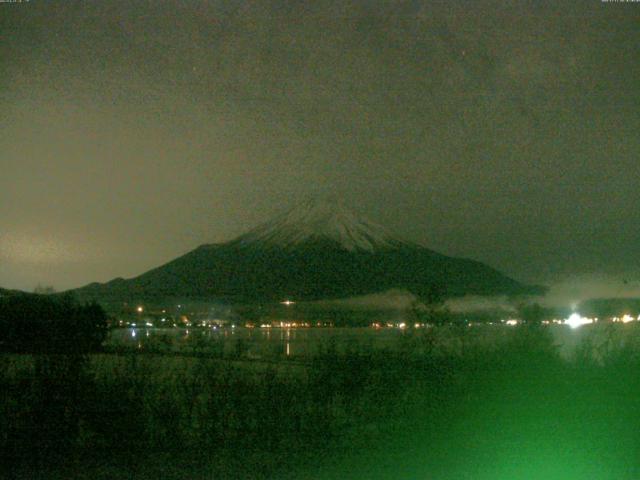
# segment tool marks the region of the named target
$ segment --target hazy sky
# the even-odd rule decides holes
[[[353,1],[73,1],[34,0],[0,5],[0,287],[32,289],[38,283],[67,288],[121,276],[134,276],[203,244],[228,240],[307,195],[335,194],[365,216],[441,253],[478,259],[524,281],[553,282],[574,274],[604,274],[640,281],[640,3],[510,1],[481,2]]]

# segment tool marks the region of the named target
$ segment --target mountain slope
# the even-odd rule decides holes
[[[379,225],[357,216],[338,202],[309,200],[270,221],[237,238],[236,242],[246,245],[253,244],[263,244],[275,247],[297,247],[318,241],[331,242],[348,251],[373,251],[401,246],[407,244],[400,239],[395,237],[383,227]]]
[[[217,298],[240,301],[271,301],[289,298],[300,300],[347,297],[401,288],[421,296],[428,295],[436,288],[449,296],[469,294],[481,295],[538,293],[540,289],[523,285],[493,269],[475,261],[444,256],[419,245],[404,241],[391,234],[383,227],[358,217],[343,207],[323,202],[307,202],[227,243],[204,245],[164,265],[129,280],[117,279],[105,284],[91,284],[77,291],[82,297],[99,300],[110,299],[130,300],[173,297],[210,299]]]

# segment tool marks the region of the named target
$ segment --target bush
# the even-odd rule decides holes
[[[7,352],[32,353],[57,353],[82,354],[99,350],[107,334],[106,314],[98,304],[80,305],[70,296],[53,297],[48,295],[25,294],[0,298],[0,350]]]

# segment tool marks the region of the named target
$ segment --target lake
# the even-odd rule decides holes
[[[388,328],[225,328],[120,328],[111,330],[105,345],[109,347],[122,347],[164,351],[217,353],[225,356],[234,354],[251,358],[267,358],[274,357],[307,358],[327,349],[334,349],[338,352],[363,352],[373,350],[386,350],[434,348],[443,353],[461,353],[462,349],[477,346],[485,347],[498,344],[509,339],[517,327],[501,325],[476,325],[471,327],[449,326],[412,329]],[[554,343],[564,358],[573,358],[579,347],[589,344],[591,349],[602,354],[608,349],[629,344],[640,345],[640,328],[637,321],[630,324],[604,323],[579,327],[574,329],[566,325],[553,325],[541,327],[551,332]]]

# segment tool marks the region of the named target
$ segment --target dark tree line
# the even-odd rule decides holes
[[[80,304],[73,297],[64,295],[58,296],[31,294],[21,294],[0,297],[0,350],[5,352],[63,354],[81,354],[99,350],[107,332],[107,318],[103,309],[97,304]]]

